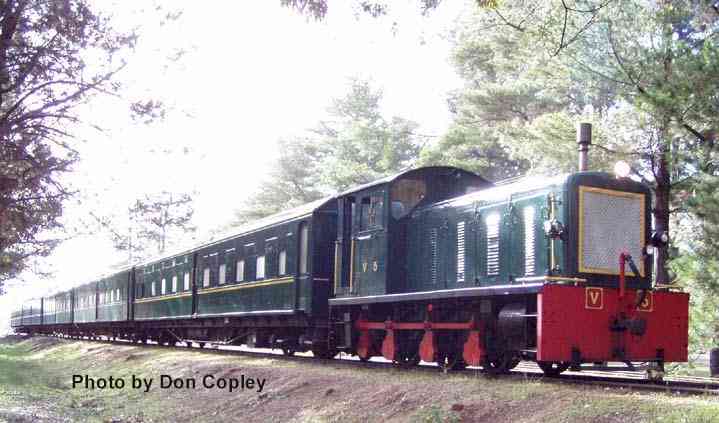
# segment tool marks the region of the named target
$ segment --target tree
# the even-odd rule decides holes
[[[95,217],[98,222],[109,234],[115,248],[119,251],[124,251],[128,254],[126,264],[131,264],[138,260],[145,259],[153,249],[158,254],[164,253],[168,246],[180,240],[184,235],[194,233],[197,229],[192,223],[194,212],[192,195],[185,193],[175,193],[163,191],[159,193],[146,195],[136,200],[127,210],[127,215],[111,217]]]
[[[418,124],[400,117],[385,118],[381,112],[382,91],[373,88],[367,80],[351,79],[348,85],[348,92],[343,96],[332,101],[328,109],[329,119],[320,122],[304,136],[279,141],[280,154],[269,175],[254,195],[237,211],[234,221],[222,230],[318,199],[349,187],[369,182],[399,171],[410,166],[417,160],[423,138],[415,133]]]
[[[282,6],[291,8],[303,15],[319,20],[324,19],[329,9],[329,0],[279,0]],[[360,12],[375,17],[386,15],[390,8],[387,3],[378,1],[360,0],[354,0],[354,6]],[[438,7],[442,0],[416,0],[422,14],[425,14]],[[485,7],[492,8],[498,6],[500,0],[474,0],[479,7]]]
[[[328,111],[331,119],[323,121],[312,131],[320,148],[321,154],[318,169],[321,184],[325,187],[325,192],[330,192],[369,182],[399,171],[410,166],[418,157],[423,137],[416,134],[417,123],[395,116],[387,119],[382,116],[381,109],[382,92],[372,87],[369,81],[358,79],[350,79],[348,92],[343,97],[333,100]]]
[[[73,128],[81,122],[76,109],[94,94],[115,92],[119,87],[113,83],[113,78],[124,65],[116,56],[123,49],[134,45],[136,38],[132,33],[126,34],[115,31],[107,18],[94,11],[92,5],[85,0],[51,1],[29,0],[5,0],[0,7],[0,284],[23,270],[31,257],[47,256],[59,240],[53,235],[61,226],[58,220],[62,212],[62,204],[72,193],[61,183],[61,175],[71,170],[79,155],[71,145]]]
[[[193,198],[188,194],[174,194],[170,192],[164,191],[153,195],[147,195],[142,199],[138,199],[129,210],[130,214],[139,225],[140,229],[136,236],[141,240],[145,240],[156,243],[157,253],[161,254],[165,252],[171,233],[190,233],[197,230],[191,223],[194,212],[192,204]]]
[[[322,189],[318,172],[318,163],[322,156],[320,144],[315,140],[307,138],[281,139],[278,143],[279,156],[269,173],[269,177],[243,207],[236,211],[234,220],[228,227],[232,227],[276,213],[284,209],[295,207],[318,199],[325,195]]]
[[[657,230],[668,231],[675,194],[694,182],[697,171],[715,170],[711,161],[714,145],[712,128],[716,127],[717,88],[719,77],[716,43],[717,9],[708,3],[680,2],[649,4],[642,2],[540,2],[508,1],[493,9],[479,9],[472,20],[459,31],[455,59],[468,84],[461,96],[458,123],[477,122],[483,129],[492,128],[497,141],[511,152],[510,157],[529,161],[531,167],[541,169],[555,161],[555,168],[568,168],[574,160],[573,122],[589,118],[596,123],[598,135],[594,157],[601,166],[616,157],[631,159],[636,176],[651,184],[655,193],[653,216]],[[660,249],[657,281],[664,284],[670,280],[664,265],[668,256],[667,249]]]

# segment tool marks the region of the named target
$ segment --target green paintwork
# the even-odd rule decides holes
[[[577,192],[579,185],[598,187],[621,191],[645,193],[647,199],[651,198],[647,187],[629,180],[618,180],[608,173],[586,172],[542,180],[525,179],[517,182],[483,190],[415,210],[407,224],[407,287],[405,292],[429,291],[470,287],[527,283],[527,278],[546,276],[573,277],[585,279],[592,285],[616,286],[617,276],[586,274],[577,272],[577,247],[578,215]],[[488,221],[499,215],[499,260],[496,274],[491,274],[488,262]],[[554,241],[555,268],[550,269],[551,242],[544,232],[543,223],[549,219],[552,199],[555,205],[555,217],[565,228],[562,238]],[[464,269],[459,268],[458,227],[464,223]],[[533,231],[534,265],[528,264],[526,229]],[[627,278],[628,287],[647,287],[651,279],[649,274],[643,278]],[[531,227],[526,226],[524,212],[527,207],[534,208],[534,217]],[[645,219],[646,233],[649,234],[649,219]],[[649,216],[647,200],[645,215]]]
[[[123,321],[128,319],[128,282],[130,275],[130,271],[128,270],[107,277],[98,282],[97,288],[98,292],[97,319],[98,322],[111,321]]]
[[[133,318],[137,320],[180,318],[186,318],[192,315],[192,288],[191,283],[185,290],[185,273],[191,278],[193,270],[193,256],[190,252],[135,267],[134,272],[135,283],[134,290]],[[176,278],[176,285],[173,291],[173,278]],[[162,288],[163,279],[165,286],[164,294]]]
[[[295,284],[293,276],[267,281],[253,282],[218,288],[208,290],[202,290],[198,293],[199,297],[198,315],[223,315],[235,313],[242,313],[281,310],[294,310],[294,298]]]
[[[95,322],[97,315],[96,301],[97,295],[97,281],[77,287],[73,290],[74,296],[73,318],[75,323],[80,323]]]
[[[479,192],[415,211],[407,225],[408,241],[408,267],[407,292],[425,291],[505,284],[519,277],[544,275],[547,269],[549,244],[542,230],[542,223],[548,215],[548,194],[555,191],[550,187],[517,192],[509,186],[486,190],[484,196]],[[532,228],[534,236],[535,265],[528,275],[525,265],[525,235],[523,214],[525,207],[533,207],[535,211]],[[487,234],[490,220],[494,217],[499,217],[499,243],[498,272],[491,274],[488,264]],[[458,268],[458,228],[464,225],[464,268]],[[562,220],[561,213],[556,216]]]
[[[73,322],[72,304],[73,298],[73,291],[66,291],[54,295],[56,307],[56,323],[60,324]]]
[[[421,168],[401,173],[343,193],[338,199],[339,209],[337,237],[340,256],[337,261],[340,280],[335,293],[335,297],[380,295],[406,291],[409,285],[407,269],[414,257],[407,252],[412,248],[408,224],[413,221],[409,212],[455,197],[470,190],[476,190],[491,185],[487,181],[475,174],[455,168],[438,166]],[[393,197],[395,190],[402,191],[402,186],[417,184],[423,188],[409,191],[417,193],[414,203],[404,196]],[[411,283],[422,284],[422,280],[415,279]],[[367,219],[366,212],[373,215],[373,219]],[[416,243],[418,249],[422,244]]]
[[[191,316],[192,306],[192,297],[189,293],[182,297],[158,297],[141,300],[136,300],[134,306],[134,319],[139,320],[175,318],[185,318]]]

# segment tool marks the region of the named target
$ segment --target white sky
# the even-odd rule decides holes
[[[461,2],[445,2],[426,19],[420,15],[417,0],[391,2],[392,15],[378,19],[356,15],[347,2],[331,1],[329,14],[323,22],[315,22],[280,6],[280,0],[256,2],[213,2],[167,1],[168,6],[184,12],[177,21],[158,27],[155,13],[135,10],[141,2],[119,2],[113,5],[118,27],[141,26],[142,37],[134,54],[126,59],[130,64],[121,77],[128,87],[127,97],[158,97],[173,108],[164,122],[148,125],[132,123],[127,108],[106,98],[93,102],[82,115],[107,130],[102,133],[90,130],[83,135],[88,140],[79,146],[82,160],[70,180],[82,196],[66,208],[65,219],[72,224],[87,218],[88,211],[110,213],[125,210],[133,199],[160,190],[195,191],[195,219],[202,233],[230,219],[233,211],[256,188],[276,153],[276,139],[300,133],[324,117],[330,99],[344,95],[349,76],[371,78],[384,92],[384,107],[387,115],[397,115],[419,122],[423,133],[440,135],[450,121],[446,103],[447,92],[462,84],[448,61],[450,46],[446,38],[453,21],[463,9]],[[25,298],[45,294],[90,280],[118,261],[118,256],[103,233],[68,240],[56,250],[46,267],[56,273],[50,281],[8,284],[8,294],[0,297],[0,334],[11,309]],[[178,63],[168,65],[167,57],[180,47],[189,51]],[[110,3],[97,2],[105,10]]]

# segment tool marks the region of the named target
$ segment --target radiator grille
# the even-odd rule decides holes
[[[430,230],[430,246],[431,262],[431,266],[430,275],[432,284],[437,284],[438,268],[439,265],[438,260],[438,229],[434,228]]]
[[[465,282],[465,221],[457,222],[457,255],[456,259],[457,273],[457,282]]]
[[[525,254],[525,275],[533,275],[535,271],[535,226],[534,222],[535,210],[532,206],[524,208],[524,232]]]
[[[579,186],[579,272],[617,275],[619,271],[619,256],[621,252],[627,252],[632,255],[641,275],[645,274],[642,257],[645,237],[645,194],[618,191],[584,186]],[[628,268],[627,274],[632,275]]]
[[[487,232],[487,276],[495,276],[499,274],[500,264],[499,265],[500,233],[500,218],[499,214],[493,214],[488,216],[486,220]]]

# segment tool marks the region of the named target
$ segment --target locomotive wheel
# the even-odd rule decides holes
[[[503,355],[491,359],[487,359],[484,364],[483,367],[488,373],[493,374],[506,374],[518,364],[519,360],[512,356],[508,355]]]
[[[563,372],[569,368],[570,363],[566,362],[558,362],[542,361],[536,362],[540,368],[546,376],[554,377],[558,376]]]
[[[411,367],[415,366],[419,364],[420,360],[419,354],[416,353],[412,355],[404,355],[399,357],[392,362],[398,366],[405,367]]]
[[[466,363],[463,358],[459,355],[455,354],[445,354],[438,357],[437,363],[440,369],[445,372],[452,370],[455,371],[459,371],[463,370],[467,367]]]
[[[295,350],[293,348],[289,347],[284,347],[283,346],[282,351],[285,356],[292,356],[295,354]]]
[[[317,349],[312,349],[313,356],[317,358],[324,359],[329,359],[333,358],[336,354],[335,350],[330,350],[326,348],[315,348]]]

